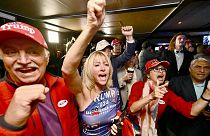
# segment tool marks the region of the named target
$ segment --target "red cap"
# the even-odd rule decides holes
[[[43,47],[47,49],[48,49],[48,47],[45,40],[42,35],[40,31],[36,28],[28,24],[21,22],[10,22],[5,24],[0,27],[0,42],[8,39],[13,38],[19,37],[28,38],[36,42]]]
[[[146,69],[145,70],[146,73],[150,72],[149,71],[149,69],[153,68],[159,65],[161,65],[166,68],[168,68],[170,65],[171,64],[167,61],[158,61],[157,59],[153,59],[148,61],[147,62],[145,66]]]
[[[121,44],[122,43],[121,40],[117,39],[113,39],[115,40],[112,40],[111,45],[113,46],[117,44]]]

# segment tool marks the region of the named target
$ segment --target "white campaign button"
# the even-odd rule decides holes
[[[159,104],[165,104],[165,101],[161,100],[159,100]]]
[[[68,101],[66,100],[60,100],[58,103],[58,107],[65,107],[67,105]]]

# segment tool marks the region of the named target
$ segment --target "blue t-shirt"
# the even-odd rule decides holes
[[[106,136],[110,135],[112,122],[113,118],[116,116],[118,109],[119,111],[120,103],[119,91],[117,88],[113,88],[110,90],[103,90],[97,98],[83,111],[79,113],[81,118],[83,127],[82,131],[82,135],[84,136],[91,135],[95,135]]]

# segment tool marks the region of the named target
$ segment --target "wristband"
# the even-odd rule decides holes
[[[0,126],[9,130],[15,131],[19,131],[24,129],[26,126],[26,125],[19,127],[14,126],[9,124],[4,120],[4,116],[0,116]]]
[[[208,102],[209,104],[210,100],[207,99],[203,97],[203,96],[202,94],[200,98],[203,100]]]

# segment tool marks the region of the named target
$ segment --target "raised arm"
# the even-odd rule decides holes
[[[191,115],[196,116],[198,116],[201,111],[205,108],[210,101],[210,81],[208,81],[207,89],[205,91],[202,95],[201,98],[200,98],[195,102],[193,103],[191,111]]]
[[[122,34],[126,37],[126,41],[128,42],[132,42],[130,43],[134,42],[133,33],[133,27],[131,26],[125,26],[121,27]]]
[[[126,48],[124,52],[119,56],[115,58],[114,58],[112,63],[114,68],[119,68],[123,66],[125,62],[129,60],[133,55],[135,53],[136,43],[133,37],[133,27],[131,26],[124,26],[122,27],[121,28],[122,33],[126,38]]]
[[[85,51],[88,45],[102,24],[104,20],[105,16],[105,7],[106,3],[105,0],[89,0],[87,6],[87,23],[85,27],[81,33],[67,53],[62,66],[62,74],[68,87],[71,88],[72,92],[75,94],[80,93],[82,90],[82,81],[77,69]]]

